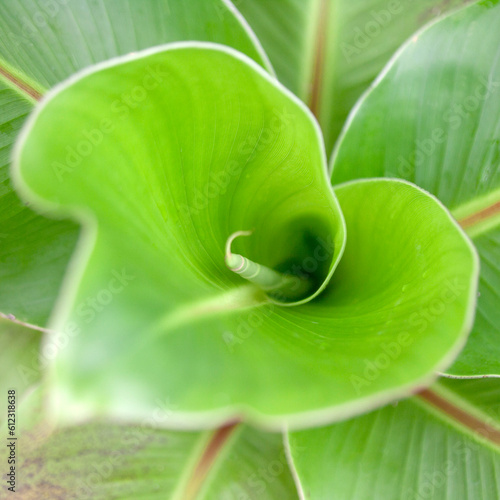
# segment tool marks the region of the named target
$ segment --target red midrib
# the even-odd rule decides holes
[[[326,36],[327,32],[328,14],[328,0],[320,0],[320,3],[318,15],[319,15],[315,48],[314,60],[309,107],[312,112],[319,121],[319,115],[323,76],[325,55]]]
[[[186,489],[184,493],[183,500],[194,500],[198,494],[211,468],[220,452],[238,425],[238,422],[228,424],[216,430],[207,445],[204,451],[195,467],[191,476],[187,483]]]
[[[432,405],[465,427],[474,432],[477,436],[487,440],[497,445],[500,445],[500,431],[485,422],[463,410],[428,388],[420,392],[418,396]]]
[[[500,214],[500,201],[499,201],[479,211],[460,220],[459,219],[459,223],[465,230],[489,218]]]
[[[11,82],[14,86],[33,99],[39,101],[43,96],[41,93],[25,82],[11,73],[4,67],[0,66],[0,74],[6,79]]]

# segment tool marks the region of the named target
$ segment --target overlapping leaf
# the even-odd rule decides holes
[[[462,346],[471,321],[475,298],[477,266],[474,250],[445,210],[423,191],[405,183],[385,180],[355,183],[338,189],[350,231],[346,254],[326,291],[314,301],[294,307],[282,307],[224,267],[224,244],[234,231],[254,229],[252,236],[235,241],[237,251],[256,262],[275,269],[308,276],[317,291],[324,287],[341,258],[345,239],[343,219],[325,175],[325,160],[319,132],[308,110],[249,59],[229,49],[200,44],[180,44],[114,62],[62,86],[35,113],[18,149],[18,186],[35,204],[72,216],[86,227],[73,273],[60,300],[53,328],[60,332],[47,341],[62,345],[52,372],[53,403],[64,418],[75,419],[97,414],[139,418],[150,410],[156,398],[170,397],[176,406],[172,421],[178,425],[212,425],[230,416],[244,415],[267,426],[300,425],[341,417],[377,406],[428,381],[435,369],[444,369]],[[423,325],[420,316],[435,299],[441,304],[440,315]],[[128,106],[121,96],[135,92],[143,95],[140,106]],[[68,113],[73,119],[62,132],[58,125]],[[367,374],[372,362],[381,363],[374,378]],[[144,80],[155,74],[156,84]]]
[[[1,183],[0,276],[2,283],[0,291],[0,310],[36,324],[44,324],[49,316],[77,238],[77,226],[66,221],[53,221],[45,219],[24,206],[13,192],[8,176],[8,168],[12,146],[20,128],[35,101],[49,88],[82,68],[113,57],[171,41],[186,40],[207,40],[231,46],[246,54],[271,71],[267,59],[255,37],[239,14],[230,3],[224,0],[193,0],[178,2],[159,0],[144,2],[110,0],[95,2],[88,0],[78,2],[33,0],[1,3],[0,32],[0,174]]]
[[[33,385],[39,382],[40,378],[39,363],[39,349],[41,337],[41,332],[35,331],[0,318],[0,391],[4,395],[0,407],[2,414],[0,421],[4,426],[7,416],[7,407],[8,403],[7,396],[7,390],[15,390],[18,403],[27,390]]]
[[[170,499],[175,500],[253,498],[272,500],[279,498],[298,499],[297,491],[288,466],[281,434],[265,434],[243,425],[228,430],[226,437],[217,432],[176,432],[156,428],[155,412],[139,426],[91,422],[84,425],[54,430],[33,418],[39,399],[36,394],[21,407],[21,417],[29,416],[33,422],[23,428],[17,442],[18,450],[22,450],[17,467],[17,480],[16,493],[23,498],[66,499],[70,498],[103,500]]]
[[[479,498],[497,498],[499,494],[500,454],[500,421],[498,411],[498,395],[500,381],[474,380],[471,395],[478,391],[483,394],[480,408],[475,408],[478,420],[468,420],[469,426],[462,425],[436,410],[432,404],[419,398],[413,398],[349,421],[323,428],[294,433],[289,436],[290,455],[298,474],[298,485],[305,499],[363,500],[367,498],[412,499],[431,498],[435,500],[473,500]],[[465,400],[436,386],[437,394],[442,395],[470,412],[471,408]],[[484,384],[491,387],[486,392],[481,388]],[[454,384],[460,392],[461,380]]]
[[[497,2],[482,2],[459,12],[416,35],[392,62],[373,88],[360,103],[341,139],[332,163],[334,184],[357,178],[378,176],[401,177],[414,182],[437,196],[465,226],[481,254],[482,270],[477,320],[466,350],[449,372],[464,375],[500,373],[498,342],[499,309],[498,294],[498,233],[500,193],[500,166],[498,155],[500,101],[498,91],[500,84],[500,66],[498,62],[500,39],[496,27],[500,21],[500,7]]]
[[[455,0],[443,2],[428,0],[418,2],[385,0],[272,0],[234,0],[235,5],[242,13],[255,31],[276,69],[279,79],[314,110],[324,132],[327,152],[331,151],[348,114],[362,93],[366,89],[400,45],[422,25],[450,11],[466,4],[467,0]]]

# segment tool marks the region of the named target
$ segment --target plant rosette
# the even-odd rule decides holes
[[[305,105],[253,60],[231,48],[204,42],[186,42],[167,45],[113,59],[84,70],[49,91],[26,123],[14,155],[13,175],[18,193],[36,209],[57,218],[69,218],[81,225],[81,235],[40,352],[48,363],[47,390],[51,411],[64,423],[105,416],[135,422],[162,406],[167,427],[210,428],[232,419],[243,419],[269,429],[300,428],[336,421],[379,407],[428,385],[453,362],[466,341],[474,316],[479,268],[476,250],[444,206],[433,196],[407,181],[392,179],[362,179],[331,187],[322,136],[317,122]]]

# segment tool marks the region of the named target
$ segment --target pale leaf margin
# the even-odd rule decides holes
[[[227,7],[228,11],[232,14],[242,27],[247,34],[251,41],[254,45],[257,52],[261,57],[266,69],[271,76],[277,79],[277,75],[271,62],[260,41],[250,25],[241,13],[236,7],[231,0],[221,0],[223,4]],[[203,42],[206,43],[212,43],[210,42]]]
[[[465,5],[432,20],[423,26],[414,33],[397,49],[381,71],[365,91],[361,95],[353,107],[344,123],[330,157],[328,169],[331,177],[333,171],[335,162],[342,143],[345,136],[356,116],[359,110],[367,98],[372,92],[379,85],[409,46],[416,41],[421,35],[452,15],[471,7],[482,1],[480,0],[474,0],[473,2]]]
[[[51,88],[43,97],[23,126],[13,149],[11,168],[11,176],[16,190],[23,198],[28,199],[36,205],[35,210],[47,214],[57,211],[54,216],[58,218],[70,218],[79,222],[82,227],[76,248],[71,258],[54,308],[48,323],[49,332],[42,341],[42,350],[46,344],[58,345],[52,341],[59,334],[57,326],[65,323],[69,312],[75,303],[78,285],[85,272],[97,239],[97,224],[93,215],[87,211],[62,208],[51,202],[44,199],[31,190],[22,178],[20,166],[20,156],[26,140],[44,107],[59,93],[85,77],[105,69],[121,65],[163,52],[186,49],[215,50],[226,54],[244,63],[284,94],[308,117],[315,131],[322,162],[325,186],[332,190],[327,167],[328,163],[321,130],[317,120],[307,106],[264,68],[244,54],[228,46],[211,42],[188,42],[182,41],[157,46],[133,53],[113,58],[83,69]],[[205,412],[187,413],[176,412],[169,417],[169,428],[182,430],[195,429],[210,429],[244,416],[262,428],[278,431],[283,430],[283,421],[288,416],[268,417],[249,408],[233,406]],[[322,285],[311,295],[302,301],[293,303],[295,305],[312,300],[324,290],[342,257],[345,247],[345,237],[336,262],[332,266]],[[54,413],[56,405],[51,396],[50,384],[53,380],[53,362],[48,365],[47,379],[49,387],[47,391],[49,413]],[[77,423],[83,423],[90,420],[91,416],[82,411]],[[308,427],[308,415],[301,415],[298,419],[302,426]],[[345,220],[341,216],[342,232],[346,233]],[[332,413],[330,408],[327,413]]]
[[[471,290],[470,305],[462,330],[459,334],[457,342],[443,358],[434,371],[409,384],[384,391],[356,401],[296,414],[287,414],[271,417],[244,405],[233,406],[202,412],[174,412],[169,418],[169,427],[173,429],[204,429],[216,427],[235,419],[244,418],[261,428],[273,431],[295,430],[324,425],[364,413],[403,398],[430,385],[437,377],[437,372],[445,369],[451,364],[466,343],[468,334],[473,324],[476,301],[475,285],[479,275],[479,261],[475,248],[456,221],[440,201],[419,187],[402,179],[383,178],[378,180],[397,182],[410,185],[436,201],[463,235],[472,253],[474,262],[474,271],[471,276]],[[255,62],[240,52],[226,46],[209,42],[176,42],[111,59],[82,70],[49,91],[24,125],[14,149],[12,168],[12,176],[17,191],[35,201],[39,208],[48,211],[55,208],[54,204],[43,199],[36,194],[25,184],[20,171],[20,155],[25,141],[45,105],[60,92],[86,76],[106,68],[112,67],[162,52],[187,48],[196,49],[211,49],[223,52],[245,63],[288,97],[309,116],[316,132],[324,164],[325,183],[331,186],[328,176],[326,154],[322,134],[317,120],[303,102]],[[54,326],[64,323],[68,312],[74,304],[77,287],[84,273],[96,240],[97,226],[93,216],[80,210],[73,212],[69,209],[59,210],[60,216],[67,216],[80,221],[83,227],[76,251],[72,258],[58,299],[49,323],[49,329],[56,330]],[[333,266],[322,286],[307,300],[311,300],[326,287],[335,270]],[[370,182],[371,178],[346,182],[337,186],[339,188],[352,182]],[[86,421],[91,416],[82,414],[82,421]],[[45,337],[45,342],[49,342],[54,333]],[[53,410],[53,402],[49,399],[49,411]],[[52,378],[51,365],[49,365],[49,382]],[[346,232],[345,222],[342,218],[343,228]],[[344,248],[341,249],[339,260],[342,256]]]

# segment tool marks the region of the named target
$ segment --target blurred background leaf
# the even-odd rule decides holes
[[[423,25],[470,2],[466,0],[423,0],[419,1],[393,0],[233,0],[236,6],[251,25],[269,56],[280,80],[298,96],[311,107],[321,126],[325,139],[327,153],[330,153],[349,113],[361,94],[365,91],[402,43]]]
[[[335,425],[289,434],[290,455],[298,475],[297,482],[305,500],[326,500],[407,499],[460,500],[493,499],[498,497],[500,469],[500,380],[470,380],[464,385],[462,380],[446,381],[446,388],[440,383],[431,388],[434,392],[426,391],[426,398],[416,397],[387,406],[380,410]],[[442,397],[454,406],[448,413],[439,410],[428,400],[429,396],[434,400]]]

